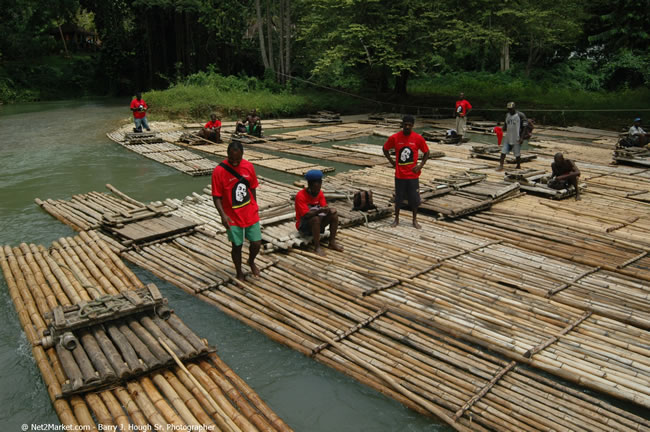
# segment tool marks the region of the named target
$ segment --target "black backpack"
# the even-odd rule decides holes
[[[366,190],[361,190],[363,191],[358,191],[354,193],[353,200],[353,210],[366,211],[373,209],[377,209],[373,202],[373,195],[372,191]]]

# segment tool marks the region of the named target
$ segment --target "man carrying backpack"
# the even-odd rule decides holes
[[[499,166],[496,171],[502,171],[506,155],[512,150],[516,158],[516,169],[520,169],[521,156],[520,158],[522,141],[530,137],[530,130],[529,123],[524,113],[515,110],[515,102],[508,102],[507,107],[508,111],[503,129],[505,133],[505,141],[501,151]]]

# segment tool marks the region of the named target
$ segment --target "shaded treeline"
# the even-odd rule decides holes
[[[647,0],[468,0],[461,2],[453,0],[55,0],[44,3],[36,0],[0,0],[2,8],[0,48],[0,91],[13,85],[29,86],[29,73],[20,74],[21,66],[37,63],[42,56],[69,50],[63,43],[68,36],[61,31],[61,24],[74,24],[99,39],[77,80],[79,86],[92,86],[96,92],[124,94],[140,89],[161,89],[210,66],[219,74],[256,76],[285,85],[291,75],[329,86],[360,91],[406,93],[410,79],[466,72],[498,73],[588,90],[618,90],[650,84],[650,38],[647,25],[650,21],[650,6]]]

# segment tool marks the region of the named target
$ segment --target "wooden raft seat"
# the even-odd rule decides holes
[[[192,360],[215,351],[186,326],[167,306],[167,302],[154,284],[149,284],[146,288],[124,292],[69,306],[58,306],[44,317],[49,321],[40,344],[46,349],[54,346],[67,380],[61,387],[61,393],[58,398],[101,389],[149,373],[153,370],[173,365],[175,361],[165,349],[166,344],[178,358],[184,361]]]

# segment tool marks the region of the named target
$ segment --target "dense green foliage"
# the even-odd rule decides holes
[[[171,89],[165,94],[153,90],[149,95],[165,104],[195,102],[190,106],[169,109],[168,113],[200,114],[217,108],[229,116],[255,107],[277,115],[290,115],[326,103],[319,86],[307,95],[303,80],[388,101],[402,100],[407,94],[445,97],[463,90],[481,103],[498,105],[510,98],[543,107],[570,106],[589,108],[626,104],[639,108],[646,103],[639,97],[650,84],[650,8],[645,0],[505,0],[498,2],[487,0],[248,0],[54,0],[46,3],[33,0],[0,0],[3,13],[0,24],[0,101],[43,99],[86,94],[132,94],[138,90]],[[91,34],[92,45],[70,44]],[[350,99],[339,96],[336,106]]]
[[[322,109],[328,109],[346,112],[357,111],[363,107],[358,99],[343,99],[332,94],[303,89],[299,91],[279,90],[276,82],[249,77],[222,76],[212,71],[194,74],[162,91],[154,90],[143,94],[152,112],[166,118],[199,119],[207,119],[211,113],[216,112],[223,119],[235,119],[244,117],[251,109],[256,109],[265,118],[294,116]]]

